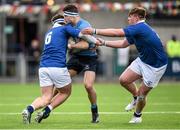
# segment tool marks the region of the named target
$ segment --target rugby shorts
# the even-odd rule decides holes
[[[71,78],[69,73],[67,69],[68,68],[64,68],[50,67],[41,67],[43,68],[39,68],[39,77],[40,87],[53,86],[59,88],[65,87],[66,86],[71,83]]]
[[[77,56],[73,55],[69,60],[67,63],[67,66],[68,70],[72,69],[76,71],[78,72],[76,73],[80,73],[82,71],[91,71],[96,72],[97,64],[97,56]]]
[[[163,67],[155,68],[149,65],[144,63],[144,61],[143,63],[139,57],[137,58],[132,62],[128,68],[129,68],[133,71],[139,75],[141,75],[143,80],[144,84],[149,87],[152,88],[156,87],[164,73],[165,73],[167,66],[168,65],[161,66]]]

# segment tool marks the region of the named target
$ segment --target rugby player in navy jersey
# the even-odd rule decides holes
[[[104,45],[104,46],[116,48],[125,48],[133,44],[136,46],[139,55],[121,75],[119,78],[120,84],[132,94],[134,98],[132,102],[126,106],[125,110],[127,111],[131,110],[135,107],[135,111],[133,116],[129,123],[141,123],[142,121],[142,111],[146,103],[146,98],[148,94],[152,89],[152,88],[156,87],[159,81],[163,75],[166,69],[167,65],[167,57],[163,47],[163,45],[158,35],[152,27],[145,22],[146,10],[141,7],[137,7],[130,10],[128,17],[128,21],[129,25],[127,27],[118,29],[97,29],[89,28],[82,31],[82,33],[87,34],[94,34],[106,36],[119,37],[125,37],[125,39],[123,40],[109,41],[105,41],[102,39],[98,39],[102,42],[101,43],[97,45],[101,46]],[[135,81],[142,78],[143,81],[138,90],[137,87],[136,89]]]
[[[79,29],[75,29],[71,24],[64,25],[64,16],[60,14],[57,14],[52,18],[53,26],[51,29],[49,29],[45,36],[44,44],[44,48],[41,56],[39,68],[39,78],[41,91],[42,95],[34,100],[31,105],[28,105],[26,109],[24,109],[22,113],[23,121],[25,124],[29,124],[31,121],[31,115],[34,111],[44,107],[51,103],[56,103],[56,101],[61,102],[57,105],[61,104],[70,96],[71,92],[71,78],[67,68],[66,62],[66,58],[67,46],[69,37],[79,37],[93,43],[97,42],[97,40],[91,36],[85,36],[81,34]],[[53,91],[54,87],[58,90],[57,97],[53,97]],[[38,119],[36,119],[36,121],[41,121]],[[49,109],[53,109],[55,108],[51,108]]]

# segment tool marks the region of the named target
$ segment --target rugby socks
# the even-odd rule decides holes
[[[91,107],[91,112],[94,113],[98,113],[98,108],[96,104],[93,104]]]
[[[27,106],[28,113],[29,112],[32,114],[34,111],[34,107],[31,105]]]
[[[140,113],[134,112],[134,116],[137,117],[141,117],[142,115],[142,113]]]
[[[142,113],[134,112],[134,116],[137,117],[141,117],[142,115]],[[134,101],[136,101],[138,97],[136,96],[134,96]]]
[[[44,110],[44,114],[46,115],[50,114],[50,113],[52,110],[53,109],[51,105],[49,105],[45,107]]]
[[[137,96],[132,97],[135,99],[133,100],[137,100]]]

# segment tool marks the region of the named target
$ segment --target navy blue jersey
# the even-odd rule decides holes
[[[161,41],[158,35],[148,24],[144,22],[142,22],[132,25],[130,25],[124,28],[125,35],[130,45],[131,44],[135,44],[136,47],[138,51],[140,59],[145,63],[153,67],[157,68],[167,64],[167,56],[165,52]]]
[[[66,67],[66,55],[67,49],[68,39],[70,36],[74,37],[78,37],[80,30],[74,28],[70,25],[65,25],[67,26],[57,26],[52,28],[46,33],[45,38],[44,45],[44,49],[41,56],[40,63],[40,67]]]
[[[82,30],[86,28],[91,27],[90,23],[87,21],[83,19],[80,19],[76,25],[74,26],[77,30],[78,29]],[[95,50],[85,49],[87,50],[82,50],[78,52],[75,53],[75,55],[84,56],[96,56],[97,55]],[[89,48],[92,48],[94,45],[93,43],[89,43],[89,47],[90,46]],[[76,43],[80,41],[81,40],[76,38],[75,41]]]

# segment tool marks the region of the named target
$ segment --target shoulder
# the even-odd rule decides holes
[[[91,27],[90,23],[86,20],[82,19],[78,22],[81,22],[79,24],[79,28],[83,29],[84,28]]]
[[[72,28],[73,26],[69,23],[63,26],[66,28]]]
[[[69,23],[63,26],[66,26],[64,27],[71,26],[72,28],[72,24],[70,23]]]
[[[129,25],[122,29],[126,32],[133,32],[140,33],[140,31],[146,29],[148,25],[147,26],[145,22],[141,22],[143,23],[140,23]]]
[[[74,29],[74,28],[70,23],[65,25],[64,24],[64,28],[65,30]]]
[[[90,25],[90,24],[87,20],[83,19],[81,19],[82,23],[85,24]]]

